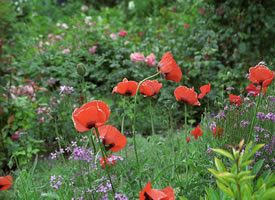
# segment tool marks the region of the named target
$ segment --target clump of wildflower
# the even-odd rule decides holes
[[[73,87],[69,87],[64,85],[65,86],[60,86],[60,96],[62,94],[71,95],[74,90]]]
[[[248,121],[241,121],[240,126],[240,127],[244,127],[249,125],[251,123]]]
[[[54,176],[51,176],[50,184],[51,188],[53,188],[58,189],[62,184],[61,180],[62,181],[63,180],[62,176],[58,176],[58,178],[56,175],[52,175]]]
[[[125,194],[121,194],[117,193],[115,195],[115,199],[118,200],[128,200],[128,199]]]

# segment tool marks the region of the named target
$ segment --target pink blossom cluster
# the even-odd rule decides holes
[[[145,58],[145,57],[142,53],[138,52],[134,52],[136,53],[132,53],[130,56],[130,60],[135,63],[144,62],[149,66],[154,66],[156,62],[156,58],[154,54],[152,53]]]
[[[10,95],[12,99],[14,99],[18,97],[26,96],[32,100],[33,101],[35,101],[36,97],[36,95],[34,91],[34,89],[32,85],[32,84],[28,85],[20,85],[16,87],[15,86],[11,86],[10,91]]]

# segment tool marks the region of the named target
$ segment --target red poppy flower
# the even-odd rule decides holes
[[[202,132],[200,128],[200,125],[199,125],[189,134],[194,135],[194,138],[197,139],[198,139],[198,136],[202,136]]]
[[[109,160],[110,160],[112,166],[115,166],[115,160],[111,158],[114,156],[112,154],[109,159],[108,159],[105,155],[105,160],[108,166],[109,166]],[[100,163],[102,166],[102,167],[107,168],[105,167],[105,163],[102,157]]]
[[[258,84],[256,85],[261,85],[262,87],[266,87],[270,85],[274,77],[274,72],[272,71],[268,68],[263,65],[258,65],[255,67],[251,67],[249,70],[249,80],[253,83]]]
[[[106,150],[111,150],[112,152],[116,152],[124,148],[127,142],[127,141],[126,137],[122,134],[121,134],[119,130],[114,127],[110,125],[105,125],[98,128],[99,133],[102,140],[102,142],[105,146]],[[96,132],[95,133],[96,135]]]
[[[118,83],[118,85],[117,86],[113,88],[112,94],[114,93],[118,93],[124,95],[130,96],[134,96],[136,93],[138,85],[138,83],[134,81],[129,81],[125,78],[124,77],[123,82]]]
[[[224,134],[224,129],[223,128],[215,127],[213,131],[213,136],[215,137],[219,137]]]
[[[251,84],[246,87],[246,89],[248,93],[248,95],[251,94],[255,96],[257,96],[259,94],[260,90],[260,88],[255,86],[252,82]],[[262,94],[265,94],[267,89],[267,87],[262,87]]]
[[[104,125],[110,115],[110,110],[106,103],[102,101],[94,101],[87,103],[80,108],[76,109],[73,113],[72,116],[75,128],[80,132],[88,131],[94,127],[98,127]]]
[[[11,176],[9,174],[8,176],[2,177],[0,177],[0,191],[8,189],[11,185],[13,180]]]
[[[153,96],[157,94],[162,86],[163,85],[156,80],[147,80],[145,81],[141,84],[141,85],[139,89],[139,92],[145,96]]]
[[[231,105],[233,103],[240,105],[239,104],[243,103],[243,99],[241,97],[234,95],[230,94],[229,96]]]
[[[175,89],[174,94],[176,98],[176,100],[181,102],[189,104],[189,105],[198,106],[200,105],[200,102],[198,101],[197,94],[192,87],[192,89],[191,89],[184,86],[179,86],[179,87]]]
[[[160,191],[156,189],[152,189],[151,187],[151,183],[150,179],[148,183],[145,187],[141,192],[139,198],[139,200],[175,200],[174,192],[172,188],[170,187],[168,187]]]
[[[206,94],[210,92],[211,84],[210,82],[208,85],[203,85],[205,86],[200,87],[201,94],[199,94],[198,99],[202,99]]]
[[[191,142],[190,141],[190,137],[188,136],[185,138],[187,139],[187,143]]]
[[[248,93],[253,95],[256,96],[259,94],[260,90],[261,89],[257,87],[252,83],[246,87],[246,89]]]
[[[167,80],[171,80],[176,82],[180,82],[180,80],[182,77],[182,73],[180,68],[176,63],[176,62],[173,58],[171,53],[169,52],[168,52],[163,55],[161,60],[157,66],[157,69],[163,73],[164,75],[165,73],[165,79]]]

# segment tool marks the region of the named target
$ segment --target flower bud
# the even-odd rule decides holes
[[[80,76],[84,76],[86,72],[86,69],[84,64],[83,63],[79,63],[76,68],[77,72]]]

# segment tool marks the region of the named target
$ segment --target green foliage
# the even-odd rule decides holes
[[[10,2],[7,0],[0,0],[0,39],[4,40],[4,42],[6,38],[7,39],[14,29],[12,29],[12,25],[15,21],[16,14],[15,13]],[[0,51],[0,55],[1,57],[1,53]],[[1,46],[0,48],[1,50]]]
[[[218,170],[211,169],[207,169],[215,176],[217,185],[219,190],[217,191],[210,187],[206,189],[205,200],[222,199],[235,199],[233,200],[250,199],[266,199],[264,200],[273,199],[272,194],[274,194],[274,174],[267,171],[263,174],[256,180],[255,177],[259,171],[263,164],[263,161],[258,161],[254,166],[252,170],[249,170],[249,163],[253,160],[250,160],[253,155],[260,149],[264,146],[264,144],[260,144],[253,146],[252,141],[243,149],[244,139],[236,147],[232,147],[232,154],[224,150],[220,149],[211,149],[215,152],[230,159],[231,166],[225,166],[222,161],[215,157],[215,165]]]

